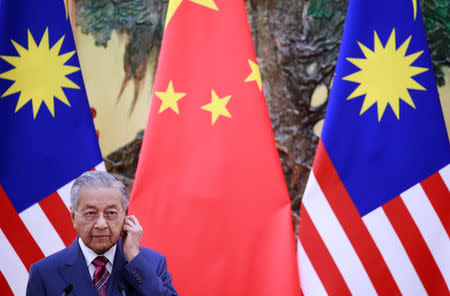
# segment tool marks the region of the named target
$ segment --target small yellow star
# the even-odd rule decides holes
[[[222,99],[218,97],[214,90],[212,90],[211,95],[211,103],[208,104],[201,107],[201,109],[211,112],[212,118],[212,125],[215,125],[214,124],[220,115],[230,118],[231,118],[231,115],[226,108],[226,106],[231,97],[231,95],[227,96],[223,98]]]
[[[252,72],[250,74],[245,80],[245,82],[249,82],[254,81],[256,82],[260,91],[262,90],[262,81],[260,71],[258,66],[256,63],[249,59],[248,61]]]
[[[165,29],[176,11],[183,1],[184,0],[170,0],[168,6],[167,14],[166,16]],[[214,0],[190,0],[190,1],[200,5],[214,10],[217,11],[219,10],[216,4],[215,4]]]
[[[170,108],[179,115],[179,111],[178,107],[177,102],[187,94],[185,93],[178,93],[174,91],[173,84],[172,80],[171,80],[165,92],[155,92],[156,96],[162,100],[162,103],[160,107],[159,112],[160,113],[169,108]]]
[[[206,7],[214,10],[218,11],[218,8],[214,1],[215,0],[190,0],[190,1]]]

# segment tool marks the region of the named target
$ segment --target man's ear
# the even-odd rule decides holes
[[[71,205],[70,210],[71,219],[72,221],[75,228],[75,210]]]

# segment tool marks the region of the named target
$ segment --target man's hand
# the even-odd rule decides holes
[[[123,228],[123,251],[129,263],[140,251],[139,248],[141,239],[143,234],[143,229],[134,215],[125,217]]]

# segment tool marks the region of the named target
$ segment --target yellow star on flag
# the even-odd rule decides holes
[[[64,40],[64,35],[50,48],[48,27],[46,29],[43,36],[38,46],[29,29],[28,32],[28,50],[13,40],[11,41],[19,56],[0,56],[1,59],[16,67],[6,72],[0,73],[0,78],[14,81],[14,83],[5,91],[1,97],[3,97],[20,92],[15,111],[16,112],[26,105],[30,101],[32,101],[33,117],[35,119],[42,103],[45,104],[53,117],[55,116],[54,98],[56,98],[65,104],[70,107],[70,103],[62,88],[80,89],[80,87],[65,76],[78,71],[79,67],[64,64],[75,54],[75,50],[60,55],[60,51]]]
[[[378,120],[380,122],[386,109],[389,104],[397,119],[400,119],[400,99],[415,109],[413,100],[408,89],[417,90],[426,90],[422,85],[415,81],[413,77],[428,70],[428,68],[412,66],[411,65],[423,52],[424,50],[406,55],[412,36],[409,37],[397,48],[394,28],[385,46],[383,46],[376,31],[374,31],[374,49],[373,51],[358,41],[359,46],[364,54],[365,58],[348,58],[346,59],[361,70],[342,78],[344,80],[359,83],[359,86],[348,96],[347,100],[359,97],[364,95],[364,101],[360,112],[360,116],[369,109],[372,105],[377,104]]]
[[[179,115],[179,111],[178,107],[177,102],[187,94],[185,93],[178,93],[174,91],[173,83],[172,80],[171,80],[165,92],[155,92],[156,96],[163,101],[158,112],[161,113],[165,110],[169,108],[170,108]]]
[[[249,82],[254,81],[256,82],[260,91],[262,90],[262,81],[260,71],[258,66],[256,63],[249,59],[248,61],[252,72],[250,74],[245,80],[245,82]]]
[[[217,6],[213,0],[190,0],[190,1],[206,7],[214,10],[218,11],[218,7]]]
[[[231,95],[227,96],[223,98],[219,98],[217,94],[212,89],[211,94],[211,103],[208,104],[201,107],[201,109],[211,112],[212,118],[212,124],[213,126],[220,115],[230,118],[231,118],[231,115],[226,108],[226,106],[229,101],[231,97]]]
[[[174,14],[183,1],[184,0],[170,0],[168,6],[165,27],[166,28],[168,23],[169,23]],[[215,0],[190,0],[190,1],[214,10],[218,11],[218,8],[214,1]]]

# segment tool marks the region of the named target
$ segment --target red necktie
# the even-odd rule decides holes
[[[110,274],[107,270],[106,268],[106,264],[109,260],[102,256],[97,256],[92,262],[96,268],[94,274],[93,281],[99,296],[106,296],[107,293],[108,281]]]

